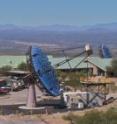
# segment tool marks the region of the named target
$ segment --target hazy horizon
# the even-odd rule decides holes
[[[69,26],[82,27],[90,26],[101,25],[115,24],[117,24],[117,20],[116,22],[102,23],[89,24],[85,25],[84,23],[84,25],[80,25],[80,26],[76,24],[58,24],[60,23],[52,24],[47,24],[43,25],[45,24],[39,25],[22,25],[10,23],[1,24],[0,22],[0,26],[15,26],[24,27],[22,26],[27,27],[35,27],[48,26],[61,26],[61,25],[65,26]]]

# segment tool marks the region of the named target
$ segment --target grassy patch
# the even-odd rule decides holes
[[[68,116],[64,116],[65,121],[66,120],[68,120],[72,123],[70,124],[117,124],[117,110],[116,112],[114,108],[112,109],[110,109],[106,112],[100,112],[96,110],[91,111],[84,114],[86,115],[82,116],[77,116],[73,114],[69,114]]]

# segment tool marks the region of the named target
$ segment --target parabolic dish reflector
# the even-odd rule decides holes
[[[57,96],[60,95],[61,91],[60,93],[60,87],[59,82],[56,76],[55,70],[54,69],[51,65],[51,64],[48,59],[48,58],[44,52],[43,54],[43,52],[40,48],[36,47],[31,47],[30,54],[30,60],[35,74],[36,72],[37,77],[40,81],[40,82],[46,90],[49,93],[53,96]]]

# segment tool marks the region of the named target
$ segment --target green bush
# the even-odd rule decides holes
[[[21,63],[17,66],[17,69],[22,70],[27,70],[28,68],[26,63],[23,62]]]
[[[5,72],[9,71],[13,68],[9,65],[5,65],[7,66],[4,66],[0,68],[0,72],[4,73]]]
[[[106,70],[107,70],[108,75],[111,76],[117,77],[117,59],[113,59],[111,62],[111,66],[107,66]]]
[[[65,82],[65,85],[71,86],[75,88],[76,88],[80,87],[81,83],[80,85],[80,77],[86,77],[86,74],[83,72],[69,71],[63,71],[57,70],[57,76],[60,77],[61,81],[62,83],[62,81]],[[66,80],[67,79],[69,80]]]

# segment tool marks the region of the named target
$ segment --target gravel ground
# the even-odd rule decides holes
[[[41,115],[42,120],[41,118],[40,120],[40,117],[36,117],[38,118],[36,120],[32,119],[31,121],[31,117],[33,116],[35,119],[35,116],[38,116],[38,115],[30,115],[29,117],[25,118],[26,116],[27,115],[21,116],[23,119],[24,120],[20,120],[20,116],[18,115],[17,114],[17,111],[15,111],[16,113],[12,114],[11,113],[12,111],[11,110],[15,109],[17,110],[18,107],[16,106],[15,108],[15,105],[20,104],[26,104],[27,96],[27,89],[24,90],[16,92],[10,92],[8,95],[0,96],[0,113],[1,115],[0,120],[0,124],[56,124],[54,123],[59,124],[70,124],[64,120],[63,119],[62,117],[65,115],[66,115],[70,112],[61,112],[59,111],[58,113],[54,114],[47,114],[47,115],[45,114]],[[101,111],[105,111],[112,107],[116,107],[117,105],[117,99],[115,102],[105,106],[94,108],[99,110]],[[92,109],[87,109],[89,110],[80,111],[76,111],[72,112],[75,113],[77,115],[83,115],[86,111],[90,111]],[[45,96],[42,96],[42,92],[37,89],[36,88],[37,95],[37,99],[40,100],[40,96],[42,98]],[[1,110],[3,105],[5,105],[5,112],[10,112],[7,114],[1,113]],[[112,96],[116,98],[117,98],[117,93],[112,93],[108,95],[107,98]],[[10,106],[10,111],[8,106],[7,108],[7,104],[8,105],[12,105],[14,106]],[[48,95],[47,97],[49,97]],[[13,114],[13,118],[12,116]],[[46,121],[43,121],[44,120]]]
[[[27,97],[28,93],[28,90],[26,89],[23,90],[15,92],[11,92],[8,94],[3,96],[2,94],[0,97],[0,105],[8,105],[21,104],[26,104]],[[38,99],[42,96],[42,92],[38,90],[40,89],[36,88],[36,92],[37,98]]]

